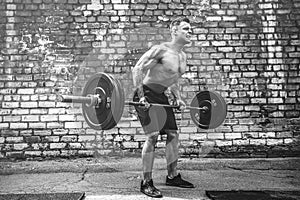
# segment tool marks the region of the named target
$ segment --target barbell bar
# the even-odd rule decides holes
[[[180,107],[181,106],[173,105],[163,104],[153,103],[149,103],[150,108],[151,106],[158,107],[163,107],[170,108],[179,109]],[[207,111],[208,109],[208,107],[207,106],[199,107],[185,106],[185,109],[194,110],[198,110]],[[127,101],[126,100],[125,105],[141,106],[145,106],[145,104],[144,103],[136,102]]]
[[[83,89],[82,96],[59,95],[58,101],[69,103],[81,103],[84,119],[91,128],[99,130],[107,130],[113,128],[121,118],[125,105],[140,106],[145,106],[145,104],[139,102],[125,101],[124,91],[119,80],[108,74],[104,73],[97,73],[88,80]],[[195,125],[203,129],[214,129],[221,125],[225,119],[227,114],[227,106],[225,101],[221,95],[212,91],[201,91],[196,94],[192,100],[190,106],[186,106],[185,108],[190,110],[190,116]],[[153,106],[165,107],[178,109],[180,106],[164,104],[150,103],[150,107]]]
[[[100,97],[100,95],[89,95],[85,97],[81,96],[62,95],[60,95],[60,100],[61,102],[74,103],[81,103],[85,104],[89,106],[93,106],[98,107],[99,105],[102,101]],[[180,107],[180,106],[164,104],[153,103],[149,103],[149,106],[160,107],[166,107],[170,108],[179,109]],[[199,107],[185,106],[185,109],[193,110],[197,110],[208,111],[209,108],[207,106]],[[147,106],[143,103],[130,101],[125,101],[125,105],[138,106]]]

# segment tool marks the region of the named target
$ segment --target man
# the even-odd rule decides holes
[[[191,42],[191,34],[192,32],[190,22],[187,18],[178,18],[171,22],[170,28],[172,40],[161,44],[154,46],[141,57],[132,71],[134,86],[138,88],[135,93],[134,97],[134,101],[138,101],[146,106],[135,106],[140,121],[147,137],[142,150],[143,178],[141,185],[141,192],[151,197],[162,197],[161,192],[153,185],[152,174],[155,147],[159,134],[167,134],[166,149],[167,168],[168,174],[166,178],[166,185],[188,188],[193,188],[194,185],[182,179],[180,174],[177,173],[178,149],[178,130],[173,110],[172,108],[154,106],[150,106],[150,103],[169,104],[168,98],[165,94],[167,90],[171,90],[176,96],[176,103],[180,109],[184,109],[186,105],[181,98],[179,88],[179,79],[186,70],[186,55],[182,50],[183,47]]]

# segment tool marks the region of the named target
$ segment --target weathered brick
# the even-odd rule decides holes
[[[65,122],[65,123],[64,127],[67,128],[82,128],[83,126],[82,127],[82,122]]]
[[[267,139],[266,142],[267,145],[278,145],[283,144],[284,140],[283,142],[283,139]]]
[[[232,146],[233,142],[232,141],[220,140],[216,140],[215,143],[216,141],[216,146]]]
[[[42,138],[43,142],[59,142],[59,136],[45,136],[44,138],[43,136],[43,140]]]
[[[197,132],[197,128],[195,127],[181,127],[180,130],[181,133],[193,133]]]
[[[32,108],[28,111],[31,111],[27,114],[38,115],[43,115],[48,114],[48,110],[47,109],[37,108]],[[24,111],[25,113],[25,110]]]
[[[64,127],[63,123],[57,122],[47,122],[46,127],[50,129],[56,129],[63,128]]]
[[[62,149],[66,147],[66,143],[50,143],[50,149]]]
[[[30,137],[25,137],[26,144],[27,143],[37,143],[41,141],[41,138],[38,136],[28,136]]]
[[[4,116],[3,118],[3,122],[20,122],[21,121],[21,117],[19,116]]]
[[[134,141],[140,142],[141,141],[145,141],[146,139],[146,135],[134,135]]]
[[[190,138],[190,134],[179,134],[179,140],[189,140]]]
[[[6,137],[6,142],[11,143],[19,143],[24,141],[23,138],[24,137]]]
[[[71,135],[73,136],[69,135],[67,136],[62,136],[61,141],[64,142],[73,142],[77,141],[77,136]]]
[[[61,150],[61,152],[60,156],[65,157],[69,157],[67,158],[77,156],[78,153],[77,150]]]
[[[48,151],[43,151],[42,154],[43,156],[48,157],[56,157],[60,155],[60,151],[50,151],[46,150]]]
[[[82,143],[70,143],[68,144],[70,149],[81,149],[83,147]]]
[[[25,122],[39,121],[39,116],[37,115],[23,115],[22,117],[22,121]]]
[[[45,123],[41,123],[37,122],[35,123],[30,122],[28,125],[28,128],[37,129],[45,129],[46,128],[46,124]]]
[[[87,10],[95,10],[96,11],[101,10],[105,7],[103,5],[99,4],[89,4],[91,5],[87,5]]]
[[[250,144],[253,145],[266,145],[266,139],[250,139]]]
[[[248,139],[245,139],[241,140],[233,140],[233,145],[243,146],[251,144],[250,143]]]
[[[34,135],[44,136],[47,135],[51,135],[51,130],[34,130]]]
[[[235,99],[233,103],[236,104],[249,104],[250,100],[248,99],[242,98],[240,99]]]
[[[2,102],[2,108],[18,108],[20,104],[18,103],[20,102]]]
[[[79,142],[88,141],[95,141],[96,137],[93,135],[80,135],[82,136],[78,136],[78,140]]]
[[[38,103],[36,102],[21,102],[21,103],[20,107],[23,108],[37,108],[38,107]]]
[[[27,148],[28,148],[28,144],[26,143],[17,143],[19,144],[14,144],[14,148],[13,146],[14,150],[23,150]]]
[[[76,116],[74,115],[59,115],[59,116],[58,120],[61,122],[64,121],[75,121],[76,120]]]
[[[248,111],[259,111],[262,109],[258,106],[245,106],[245,110]],[[261,103],[261,102],[260,101],[260,103]]]
[[[113,7],[114,9],[119,10],[125,10],[129,9],[129,4],[114,4]]]
[[[50,108],[56,107],[55,106],[55,102],[47,101],[41,101],[38,103],[39,107]]]
[[[267,100],[268,99],[262,98],[251,98],[251,100],[250,100],[252,104],[265,104]]]
[[[276,132],[276,137],[281,138],[292,138],[293,137],[292,132],[278,132],[277,134]]]
[[[213,41],[212,44],[214,46],[225,46],[226,45],[226,41]]]
[[[42,155],[42,152],[40,151],[25,151],[24,154],[26,157],[37,157]]]
[[[241,139],[242,137],[241,133],[237,133],[239,132],[235,133],[227,133],[223,134],[225,135],[225,137],[226,140],[237,139]]]
[[[23,88],[17,90],[17,94],[34,94],[34,89],[33,88],[21,89]]]
[[[127,149],[128,148],[138,148],[139,147],[139,143],[137,142],[123,142],[122,145],[123,143],[123,147]]]
[[[79,150],[78,153],[79,156],[93,156],[95,153],[95,151],[93,150]],[[99,153],[101,155],[105,155],[109,154],[110,150],[100,150],[102,151],[97,151],[97,153]],[[103,153],[103,152],[107,152],[108,153]]]
[[[222,18],[219,16],[209,16],[205,19],[208,21],[221,21]]]
[[[259,133],[259,137],[264,138],[274,138],[276,134],[275,132],[266,132],[264,133]]]
[[[6,156],[9,158],[24,159],[24,156],[23,151],[9,151],[11,152],[6,152]]]
[[[28,128],[28,123],[10,123],[10,128],[13,129],[24,129]]]
[[[40,121],[43,122],[54,121],[58,121],[58,117],[60,116],[54,115],[44,115],[46,116],[41,116],[41,117]]]
[[[136,134],[137,132],[136,128],[123,128],[119,130],[120,132],[120,134],[125,135],[126,134],[130,134],[128,135],[132,134]],[[116,132],[114,130],[111,131]]]
[[[237,16],[224,16],[222,17],[223,21],[237,21]]]
[[[217,139],[221,139],[221,140],[225,139],[224,134],[222,133],[211,133],[207,135],[207,139],[213,139],[213,140]]]

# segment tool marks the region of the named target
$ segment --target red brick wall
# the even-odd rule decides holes
[[[130,71],[141,54],[152,45],[169,39],[168,25],[174,16],[188,16],[193,20],[194,34],[192,44],[184,49],[188,56],[188,69],[186,79],[182,81],[182,93],[188,103],[196,92],[206,89],[218,91],[228,102],[228,115],[223,125],[214,130],[202,130],[194,126],[190,119],[188,112],[177,114],[180,136],[180,151],[182,156],[235,157],[254,157],[299,156],[299,107],[300,9],[300,2],[296,0],[215,0],[208,1],[190,0],[52,0],[5,0],[0,3],[0,138],[0,158],[27,157],[112,155],[110,154],[128,155],[140,152],[145,137],[132,109],[126,107],[122,118],[116,127],[108,131],[98,131],[90,129],[84,121],[81,111],[80,105],[56,102],[56,93],[80,95],[81,89],[88,77],[97,72],[104,72],[112,74],[122,80],[127,100],[132,96],[132,79]],[[163,136],[158,144],[157,152],[163,153],[165,142]]]

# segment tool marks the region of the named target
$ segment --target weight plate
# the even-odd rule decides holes
[[[105,95],[104,97],[100,97],[102,100],[100,104],[96,106],[89,106],[85,104],[82,104],[82,107],[83,115],[88,125],[92,128],[98,130],[107,130],[110,128],[110,124],[113,119],[114,121],[113,114],[113,110],[115,110],[115,85],[112,80],[107,74],[103,73],[97,73],[90,78],[85,85],[82,95],[85,96],[89,95],[89,94],[93,95],[97,92],[94,88],[100,88],[104,91]]]
[[[114,89],[111,100],[112,111],[113,117],[108,125],[107,129],[110,129],[116,126],[122,116],[125,104],[125,96],[123,88],[122,89],[121,84],[118,79],[116,79],[112,76],[109,77],[111,78],[113,85],[114,83]]]
[[[124,111],[125,103],[125,93],[123,88],[122,87],[121,83],[117,78],[116,80],[119,91],[120,96],[117,100],[117,102],[119,106],[118,105],[118,110],[116,110],[117,115],[118,114],[116,118],[116,122],[118,122],[121,118]]]
[[[191,118],[195,125],[203,129],[212,129],[216,128],[222,124],[226,117],[227,113],[227,106],[225,101],[223,97],[217,93],[216,92],[208,91],[200,91],[202,92],[197,93],[191,102],[191,107],[207,108],[207,110],[201,110],[191,109],[190,112]]]

